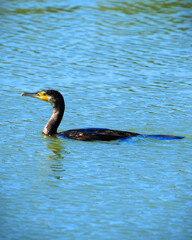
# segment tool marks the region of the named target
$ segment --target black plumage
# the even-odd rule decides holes
[[[23,93],[20,95],[24,96],[28,96],[37,98],[43,100],[47,102],[50,102],[53,108],[53,113],[51,117],[45,126],[42,133],[48,136],[57,136],[76,140],[87,141],[93,141],[97,140],[104,141],[108,141],[120,139],[124,139],[138,136],[146,138],[164,139],[168,140],[179,139],[184,138],[180,136],[164,135],[145,135],[133,132],[124,131],[108,129],[104,128],[95,128],[77,129],[69,130],[58,133],[57,132],[57,128],[58,128],[63,117],[63,116],[65,109],[65,104],[63,96],[58,91],[52,90],[45,90],[35,93]]]

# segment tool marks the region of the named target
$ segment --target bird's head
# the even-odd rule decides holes
[[[35,93],[31,93],[25,92],[20,95],[23,96],[27,96],[37,98],[44,101],[52,103],[52,104],[58,102],[56,101],[60,101],[64,98],[62,96],[58,91],[54,90],[41,90],[43,91],[39,91]]]

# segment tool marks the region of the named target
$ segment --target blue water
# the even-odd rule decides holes
[[[192,60],[191,27],[192,5],[190,1],[138,1],[97,0],[89,1],[45,1],[9,0],[0,2],[1,33],[0,88],[1,163],[0,172],[1,179],[0,216],[0,239],[54,240],[73,239],[114,240],[118,239],[187,240],[192,238],[192,228],[191,224],[192,214],[192,169],[191,165],[192,153],[191,149],[192,137],[191,115],[192,77]],[[59,138],[43,137],[41,133],[52,112],[51,105],[39,100],[20,96],[23,91],[35,92],[42,89],[55,89],[63,94],[66,104],[66,111],[59,131],[77,128],[107,128],[131,131],[143,134],[168,134],[186,137],[179,140],[163,140],[135,137],[124,141],[100,142],[84,142]]]

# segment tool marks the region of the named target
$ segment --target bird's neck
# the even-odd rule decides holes
[[[43,134],[51,136],[57,134],[57,129],[59,126],[62,119],[64,113],[65,107],[64,100],[63,103],[58,104],[54,103],[52,103],[53,109],[53,113],[51,117],[45,126],[43,130]]]

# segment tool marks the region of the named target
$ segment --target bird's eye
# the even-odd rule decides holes
[[[45,92],[41,93],[45,96],[46,96],[46,93]]]

